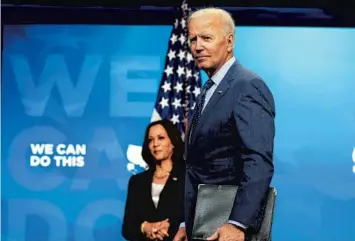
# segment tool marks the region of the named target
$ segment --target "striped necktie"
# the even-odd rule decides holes
[[[214,82],[210,79],[208,79],[208,80],[204,85],[201,92],[200,97],[197,102],[195,107],[192,121],[191,126],[191,132],[190,136],[191,138],[192,134],[196,127],[200,117],[204,104],[207,91],[214,85]]]

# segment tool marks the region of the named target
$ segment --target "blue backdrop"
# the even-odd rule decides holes
[[[142,162],[126,156],[129,145],[141,146],[146,125],[150,122],[158,87],[163,70],[171,26],[159,26],[28,25],[24,26],[5,26],[3,36],[2,93],[2,152],[1,191],[2,241],[61,241],[122,240],[121,227],[128,180],[131,175],[142,170]],[[272,183],[278,190],[273,231],[273,241],[355,241],[355,154],[352,159],[352,153],[355,146],[355,29],[341,28],[239,27],[236,33],[236,46],[235,53],[240,62],[263,77],[273,92],[276,104],[275,175]],[[87,144],[85,166],[81,168],[56,167],[52,165],[47,168],[29,167],[30,143],[60,143]]]

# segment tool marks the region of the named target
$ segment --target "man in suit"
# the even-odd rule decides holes
[[[174,241],[191,240],[192,231],[197,195],[198,184],[227,184],[239,186],[237,195],[228,222],[220,227],[208,240],[232,241],[244,241],[248,234],[258,230],[263,216],[263,210],[274,171],[273,160],[273,150],[275,129],[274,125],[275,111],[274,102],[272,94],[262,79],[257,75],[243,67],[235,58],[233,52],[235,37],[235,24],[229,13],[223,10],[214,8],[207,8],[194,12],[189,18],[188,23],[190,48],[198,67],[207,73],[209,79],[202,89],[186,136],[186,171],[184,221],[175,237]]]

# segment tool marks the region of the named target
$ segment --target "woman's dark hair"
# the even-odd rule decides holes
[[[163,119],[164,120],[160,120],[152,122],[147,126],[145,134],[144,139],[142,150],[142,156],[144,160],[148,165],[150,170],[151,169],[155,169],[155,166],[156,162],[149,149],[149,131],[152,126],[159,125],[163,126],[166,131],[169,138],[170,138],[171,142],[174,147],[173,151],[172,160],[173,164],[182,165],[184,160],[183,161],[184,149],[184,142],[183,142],[180,134],[178,129],[171,121]]]

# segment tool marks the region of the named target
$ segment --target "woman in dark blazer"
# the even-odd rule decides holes
[[[173,240],[176,233],[182,220],[184,184],[184,171],[185,169],[183,156],[184,150],[184,145],[178,130],[169,120],[161,120],[150,123],[146,129],[142,151],[142,157],[148,165],[149,169],[130,178],[128,188],[128,192],[122,230],[122,234],[124,238],[131,241],[150,240]]]

